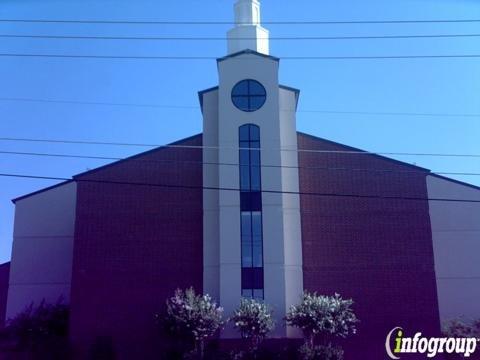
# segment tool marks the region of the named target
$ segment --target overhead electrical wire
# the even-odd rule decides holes
[[[240,192],[239,188],[199,186],[193,185],[163,184],[157,183],[138,182],[109,180],[81,179],[76,177],[72,179],[68,178],[19,174],[4,173],[0,173],[0,177],[6,177],[23,178],[45,180],[74,181],[82,183],[98,183],[114,185],[126,185],[137,186],[158,187],[174,189],[229,191]],[[480,200],[448,198],[436,198],[408,196],[389,196],[369,194],[368,195],[362,194],[323,193],[317,192],[288,191],[278,190],[269,190],[263,189],[259,192],[265,193],[293,195],[331,197],[350,198],[376,199],[381,200],[400,200],[423,201],[436,201],[462,203],[480,203]]]
[[[156,56],[152,55],[148,56],[134,55],[102,55],[60,54],[45,54],[23,53],[0,53],[0,57],[42,58],[73,59],[106,59],[129,60],[215,60],[220,58],[216,56]],[[450,59],[454,58],[459,59],[469,59],[480,58],[480,54],[442,54],[440,55],[389,55],[367,56],[289,56],[279,57],[283,60],[293,60],[297,61],[302,60],[376,60],[407,59]],[[232,58],[232,60],[239,61],[258,61],[258,59],[250,58]]]
[[[189,37],[167,36],[163,37],[153,36],[85,36],[63,35],[48,35],[16,34],[0,34],[0,38],[17,38],[40,39],[63,40],[111,40],[156,41],[226,41],[228,37]],[[264,38],[270,40],[291,41],[326,40],[346,40],[391,39],[410,39],[433,38],[467,38],[480,37],[480,34],[425,34],[423,35],[400,35],[344,36],[301,36],[279,37],[272,37]],[[263,38],[240,37],[236,37],[237,40],[250,40],[255,39],[262,40]]]
[[[336,167],[304,166],[282,165],[275,165],[263,164],[257,165],[222,162],[215,162],[188,160],[149,159],[140,159],[133,157],[119,157],[105,156],[83,155],[68,154],[48,153],[28,152],[6,151],[0,150],[0,155],[16,155],[23,156],[46,157],[61,158],[84,159],[122,161],[126,160],[134,162],[155,163],[188,164],[242,167],[243,166],[263,168],[275,168],[298,169],[323,170],[328,171],[341,171],[364,172],[387,173],[412,173],[419,174],[420,170],[405,170],[383,169],[354,168]],[[444,175],[480,176],[480,173],[464,172],[454,172],[432,171],[429,174]]]
[[[17,19],[1,18],[0,22],[15,23],[40,23],[71,24],[113,24],[136,25],[232,25],[236,24],[241,25],[244,23],[237,23],[233,21],[191,21],[186,20],[182,21],[142,20],[104,20],[82,19],[77,20],[59,19]],[[382,24],[421,24],[444,23],[479,23],[480,19],[434,19],[390,20],[341,20],[335,21],[313,20],[298,20],[276,21],[262,21],[262,24],[275,25],[333,25]]]
[[[92,105],[107,106],[131,107],[148,108],[175,109],[200,110],[200,106],[186,105],[145,104],[135,103],[98,102],[94,101],[61,100],[49,99],[24,98],[0,97],[0,101],[23,102],[55,103],[62,104]],[[320,109],[301,110],[281,109],[283,111],[301,113],[343,114],[356,115],[404,116],[425,117],[460,117],[475,118],[480,117],[480,113],[455,113],[407,112],[383,112],[361,111],[344,111]]]
[[[145,147],[157,148],[156,147],[172,148],[195,149],[222,149],[239,150],[243,148],[233,146],[229,147],[194,145],[160,144],[133,143],[119,142],[111,142],[93,141],[77,140],[55,139],[24,138],[4,137],[0,137],[0,141],[23,142],[34,142],[51,143],[72,144],[95,145],[122,146]],[[259,148],[255,150],[277,150],[287,152],[323,153],[328,154],[348,154],[371,155],[385,155],[408,156],[420,156],[443,157],[463,157],[480,158],[480,154],[441,153],[386,152],[373,152],[357,150],[328,150],[306,149],[276,148]]]

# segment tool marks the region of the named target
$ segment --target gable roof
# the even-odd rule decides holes
[[[11,200],[14,204],[19,201],[38,194],[48,191],[75,181],[82,176],[91,174],[109,167],[115,166],[116,165],[163,149],[167,149],[171,145],[178,145],[190,140],[197,138],[202,137],[202,133],[201,133],[170,143],[164,146],[157,147],[153,149],[107,164],[91,170],[74,175],[71,180],[63,181],[59,183],[24,195]],[[467,186],[480,191],[480,187],[475,185],[430,172],[431,170],[394,159],[381,155],[367,152],[367,151],[337,142],[309,134],[297,131],[297,134],[316,140],[322,141],[327,143],[345,148],[348,151],[352,151],[366,153],[371,156],[400,165],[409,167],[421,172],[425,172],[427,175],[432,176],[461,185]],[[205,92],[214,90],[216,88],[212,88],[204,91]],[[290,90],[294,91],[297,89],[292,89]]]
[[[125,162],[131,160],[133,160],[146,155],[162,150],[170,148],[169,146],[179,145],[187,141],[192,140],[196,138],[202,137],[202,133],[200,133],[168,144],[154,148],[150,150],[139,153],[129,157],[124,158],[120,160],[101,166],[91,170],[74,175],[73,178],[75,180],[83,176],[91,174],[105,169]]]
[[[297,131],[297,134],[304,136],[327,143],[345,148],[346,151],[358,152],[367,154],[373,157],[390,162],[395,164],[409,167],[422,172],[431,173],[431,170],[426,168],[411,164],[385,156],[374,153],[369,152],[365,150],[357,148],[347,145],[323,138],[309,134]]]
[[[72,180],[67,180],[65,181],[61,181],[61,182],[51,186],[23,195],[18,197],[11,200],[14,204],[18,201],[22,200],[35,195],[57,188],[70,183],[74,181]]]
[[[478,190],[480,190],[480,187],[466,182],[450,178],[439,174],[432,173],[429,175],[443,180],[448,181],[461,185],[465,186]]]
[[[20,196],[11,200],[14,204],[18,201],[34,196],[76,181],[80,177],[87,175],[124,162],[130,160],[164,149],[168,149],[168,146],[174,145],[178,145],[186,141],[202,136],[202,133],[200,133],[168,144],[164,146],[160,146],[144,152],[139,153],[129,157],[104,165],[88,171],[73,175],[71,180],[67,180],[51,186]]]
[[[231,54],[225,56],[217,59],[217,64],[225,60],[246,54],[250,54],[266,58],[279,62],[281,60],[277,57],[273,57],[275,56],[267,55],[250,49],[247,49]]]

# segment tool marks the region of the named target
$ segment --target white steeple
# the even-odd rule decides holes
[[[227,35],[228,39],[228,54],[239,52],[248,49],[256,51],[264,54],[269,55],[269,32],[261,26],[260,19],[260,4],[258,0],[237,0],[234,6],[235,10],[235,27],[229,31]]]

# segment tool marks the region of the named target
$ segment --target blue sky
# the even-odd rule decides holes
[[[337,114],[314,111],[480,114],[480,63],[478,59],[351,60],[285,60],[281,61],[281,83],[301,89],[298,122],[298,130],[371,151],[382,152],[447,153],[480,154],[480,117],[461,117]],[[94,102],[197,106],[197,91],[217,85],[216,64],[214,60],[191,61],[179,60],[115,60],[0,57],[0,137],[63,139],[163,144],[201,132],[201,114],[197,108],[162,108],[50,103],[4,100],[14,98]],[[50,19],[210,21],[231,21],[233,0],[185,1],[109,0],[1,0],[0,19]],[[480,19],[480,2],[472,0],[401,0],[396,1],[352,0],[308,0],[296,1],[262,0],[262,16],[264,21],[313,20],[371,20]],[[371,40],[271,41],[271,54],[277,56],[338,56],[480,54],[479,38],[466,38]],[[223,56],[226,52],[226,41],[137,41],[8,39],[1,38],[0,53],[190,56]],[[135,36],[224,36],[230,26],[102,25],[0,23],[0,34]],[[450,34],[480,34],[480,23],[429,24],[349,25],[266,25],[273,37]],[[105,160],[61,159],[0,154],[0,173],[9,173],[66,177],[105,164]],[[14,209],[10,199],[54,184],[54,181],[8,178],[0,177],[0,262],[10,259]],[[146,148],[53,144],[0,141],[0,151],[40,152],[122,157],[146,150]],[[398,159],[443,172],[480,172],[480,158],[398,157]],[[460,180],[480,185],[480,176],[454,176]]]

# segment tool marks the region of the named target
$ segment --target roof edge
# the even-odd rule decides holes
[[[296,104],[295,109],[296,111],[298,109],[298,105],[300,94],[301,91],[299,89],[284,85],[281,85],[280,83],[279,88],[286,90],[291,91],[295,93],[296,100]]]
[[[193,139],[202,136],[203,133],[200,133],[181,139],[171,143],[153,148],[153,149],[142,152],[105,165],[72,176],[73,180],[75,180],[80,177],[91,174],[109,167],[131,160],[162,149],[168,149],[168,146],[177,145],[185,141]]]
[[[203,95],[205,94],[219,89],[219,86],[215,86],[201,91],[198,91],[198,95],[200,104],[201,111],[203,115]]]
[[[398,160],[382,155],[377,154],[369,152],[365,150],[357,148],[347,145],[330,140],[306,133],[301,132],[297,130],[297,134],[303,135],[308,137],[326,142],[332,144],[341,146],[346,148],[352,151],[366,153],[372,156],[391,162],[412,168],[422,172],[424,172],[428,175],[432,174],[430,169],[425,168]]]
[[[27,198],[44,192],[54,189],[61,186],[66,185],[72,182],[74,182],[73,178],[72,180],[66,180],[51,186],[32,192],[18,197],[11,200],[13,202],[12,203],[16,204],[16,202]]]
[[[429,174],[429,175],[434,177],[439,178],[443,180],[455,183],[461,185],[465,186],[478,190],[480,190],[480,186],[478,186],[462,181],[450,178],[439,174],[433,173]]]
[[[280,58],[265,54],[257,52],[257,51],[249,49],[247,49],[231,54],[225,56],[217,59],[217,63],[221,62],[228,59],[239,56],[245,54],[250,54],[255,55],[273,60],[279,62]]]

